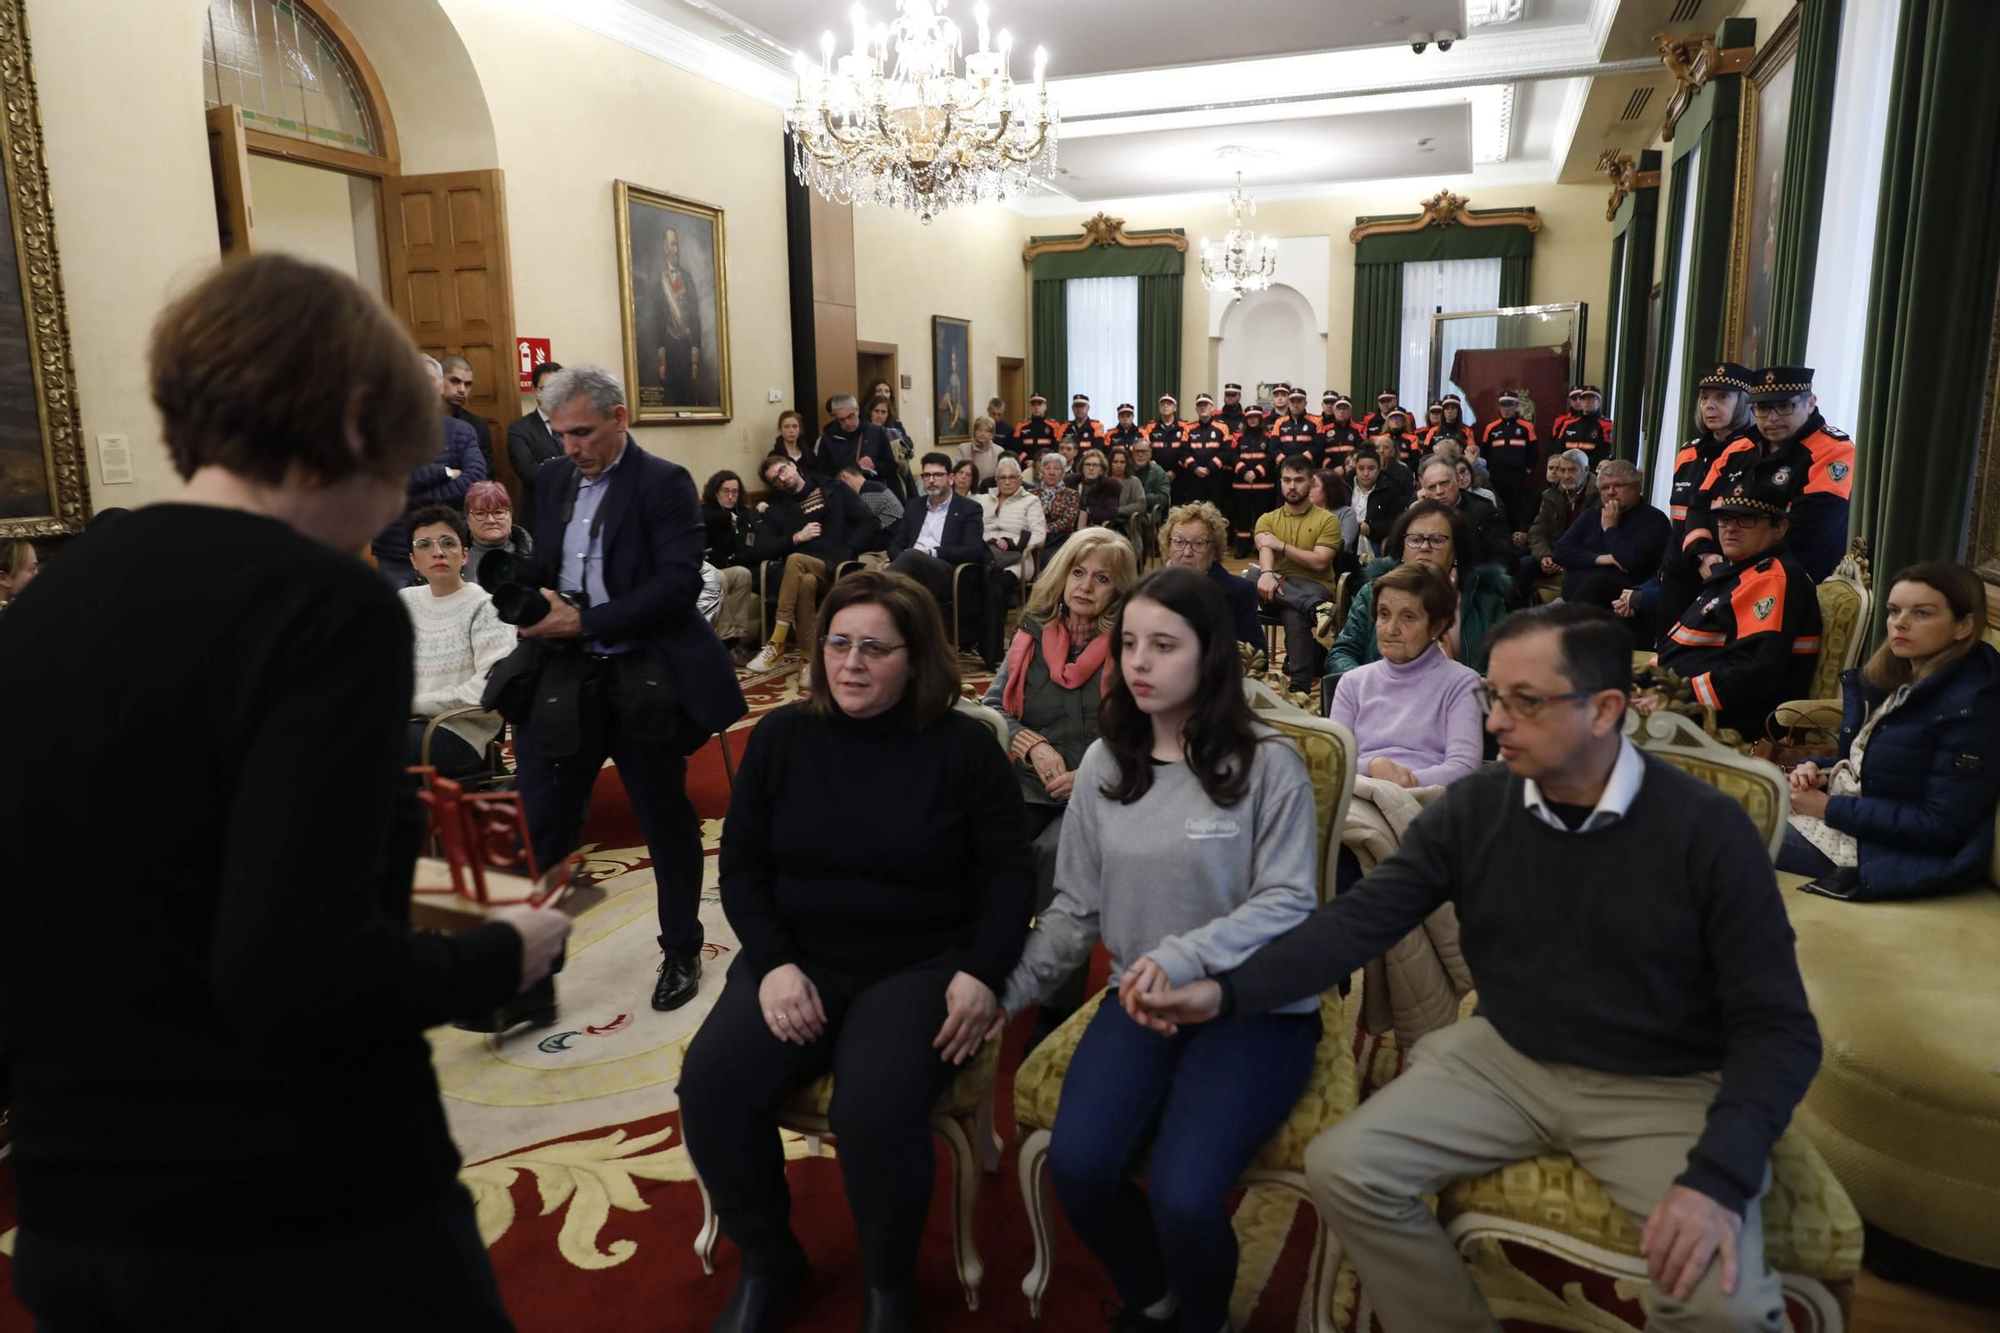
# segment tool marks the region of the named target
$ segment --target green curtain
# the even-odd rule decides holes
[[[1639,455],[1639,425],[1645,400],[1646,366],[1645,362],[1658,217],[1658,186],[1629,191],[1614,219],[1614,252],[1611,295],[1608,308],[1605,342],[1616,362],[1605,367],[1607,409],[1612,420],[1629,423],[1615,435],[1615,456],[1637,462]],[[1650,150],[1641,153],[1636,168],[1640,172],[1659,172],[1661,154]]]
[[[1349,391],[1360,414],[1365,403],[1371,411],[1375,395],[1384,388],[1393,388],[1399,383],[1403,280],[1403,262],[1362,263],[1357,249],[1353,306],[1353,332],[1350,375],[1353,387]]]
[[[1992,53],[2000,48],[2000,6],[1989,0],[1904,0],[1888,115],[1864,357],[1850,532],[1869,540],[1878,590],[1893,571],[1920,559],[1952,559],[1961,555],[1994,320],[1995,286],[2000,278],[2000,133],[2000,80],[1992,76]]]
[[[1693,384],[1704,366],[1722,358],[1732,248],[1742,86],[1741,74],[1712,78],[1696,100],[1703,114],[1696,137],[1702,151],[1691,179],[1693,223],[1689,253],[1683,257],[1688,275],[1681,375],[1677,383],[1664,386],[1682,402],[1681,422],[1692,421]],[[1725,19],[1716,42],[1722,50],[1753,45],[1756,24],[1751,19]],[[1684,118],[1675,145],[1677,158],[1681,156],[1688,123]],[[1662,447],[1670,448],[1680,441],[1662,441]]]
[[[1115,246],[1093,247],[1083,250],[1039,254],[1032,260],[1031,275],[1034,281],[1111,277],[1181,275],[1188,259],[1184,252],[1166,245],[1139,247]],[[1158,235],[1182,235],[1181,228],[1161,231],[1127,232],[1126,236],[1134,238]],[[1036,241],[1069,239],[1060,237],[1035,237]]]
[[[1528,305],[1530,267],[1532,260],[1531,255],[1502,255],[1498,302],[1500,308]]]
[[[1535,235],[1522,225],[1471,227],[1455,225],[1426,225],[1420,231],[1367,236],[1356,245],[1356,264],[1378,264],[1489,258],[1532,258]],[[1409,220],[1418,214],[1359,217],[1356,224]],[[1473,217],[1484,213],[1516,210],[1471,210]]]
[[[1761,358],[1768,364],[1800,364],[1805,358],[1822,209],[1827,185],[1826,175],[1844,0],[1802,0],[1794,65],[1794,84],[1788,112],[1787,142],[1776,225],[1777,249],[1772,277],[1769,346]]]
[[[1037,280],[1032,283],[1031,374],[1031,392],[1039,393],[1047,399],[1052,413],[1059,416],[1067,412],[1068,390],[1068,364],[1066,279]],[[1026,404],[1020,404],[1020,410],[1026,416]]]
[[[1138,386],[1137,419],[1142,423],[1151,419],[1160,396],[1169,392],[1180,398],[1182,338],[1182,274],[1175,273],[1140,277],[1138,312]]]
[[[1691,173],[1677,169],[1672,173],[1666,222],[1667,233],[1660,274],[1661,310],[1657,339],[1652,349],[1652,363],[1647,372],[1649,390],[1645,396],[1645,439],[1657,442],[1663,425],[1666,395],[1663,391],[1671,363],[1672,326],[1679,313],[1675,305],[1681,267],[1684,262],[1681,247],[1690,193]]]

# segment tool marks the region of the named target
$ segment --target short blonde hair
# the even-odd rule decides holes
[[[1199,501],[1174,507],[1168,514],[1158,533],[1159,550],[1163,558],[1169,555],[1172,534],[1180,527],[1193,523],[1202,525],[1207,531],[1212,551],[1217,559],[1227,547],[1228,526],[1223,514],[1212,502]]]
[[[997,429],[995,419],[988,415],[982,414],[974,418],[971,428],[974,433],[984,430],[990,435]]]
[[[1098,620],[1099,632],[1110,632],[1125,598],[1137,582],[1136,560],[1132,547],[1123,536],[1108,528],[1094,527],[1078,531],[1063,542],[1037,579],[1028,597],[1024,612],[1045,624],[1059,612],[1067,583],[1075,566],[1090,558],[1102,556],[1107,563],[1114,593]]]

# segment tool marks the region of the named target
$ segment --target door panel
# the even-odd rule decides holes
[[[391,303],[419,345],[433,357],[456,352],[471,364],[475,378],[467,409],[488,420],[495,474],[519,501],[519,486],[505,457],[504,426],[519,415],[519,398],[512,366],[513,314],[502,173],[494,170],[393,177],[383,183],[390,193],[388,251]]]
[[[240,111],[234,106],[224,105],[211,108],[206,112],[207,136],[216,204],[221,251],[225,258],[254,252],[254,210],[249,181],[249,153]]]

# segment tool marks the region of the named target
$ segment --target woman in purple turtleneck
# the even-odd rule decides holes
[[[1458,606],[1457,594],[1437,572],[1424,564],[1404,564],[1382,574],[1373,584],[1379,659],[1341,676],[1329,716],[1352,730],[1358,745],[1357,773],[1410,788],[1447,784],[1474,771],[1482,760],[1482,715],[1473,694],[1479,674],[1448,656],[1437,642],[1449,629]]]

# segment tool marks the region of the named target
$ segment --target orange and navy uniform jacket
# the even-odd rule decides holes
[[[1815,584],[1795,555],[1782,542],[1753,561],[1720,567],[1663,638],[1658,663],[1689,681],[1698,700],[1717,709],[1721,725],[1734,728],[1751,741],[1763,737],[1767,715],[1780,703],[1804,696],[1809,689],[1821,641],[1822,625]]]
[[[1348,465],[1354,449],[1367,443],[1368,437],[1358,424],[1352,421],[1342,422],[1329,418],[1323,421],[1317,444],[1324,467],[1344,468]]]
[[[1704,488],[1713,465],[1728,445],[1705,430],[1683,445],[1676,455],[1669,510],[1672,543],[1669,550],[1682,550],[1691,503]],[[1719,553],[1711,532],[1703,553]],[[1741,437],[1745,443],[1754,444],[1748,437]]]
[[[1106,444],[1113,448],[1129,448],[1134,444],[1147,438],[1143,429],[1135,424],[1129,427],[1113,426],[1106,436]]]
[[[1019,423],[1016,432],[1019,449],[1025,458],[1032,459],[1047,448],[1056,444],[1059,438],[1055,423],[1045,416],[1031,417]]]
[[[1171,422],[1151,421],[1142,428],[1145,438],[1153,445],[1157,461],[1171,468],[1176,454],[1189,428],[1189,423],[1177,418]]]
[[[1103,443],[1105,436],[1105,430],[1102,424],[1094,418],[1081,421],[1071,418],[1064,423],[1060,439],[1075,441],[1079,450]]]
[[[1218,415],[1206,423],[1197,423],[1187,427],[1179,444],[1173,447],[1170,469],[1173,473],[1172,496],[1176,504],[1208,501],[1222,507],[1230,493],[1235,456],[1232,436]],[[1195,476],[1195,468],[1209,468],[1208,477]]]
[[[1309,470],[1320,466],[1318,444],[1320,432],[1320,422],[1310,415],[1297,417],[1287,414],[1279,418],[1275,429],[1266,432],[1272,442],[1269,452],[1269,475],[1275,483],[1284,458],[1303,457]]]
[[[1316,442],[1321,430],[1320,419],[1311,415],[1293,416],[1285,412],[1266,426],[1266,434],[1278,442],[1302,441],[1310,447]]]
[[[1461,446],[1471,442],[1473,437],[1470,428],[1462,423],[1455,425],[1444,423],[1427,427],[1421,434],[1422,445],[1425,452],[1434,452],[1436,441],[1440,438],[1457,440]]]
[[[1386,433],[1386,420],[1389,412],[1374,410],[1366,414],[1362,421],[1362,429],[1367,436],[1372,438]],[[1407,416],[1407,410],[1398,406],[1388,410],[1393,411],[1405,411]]]
[[[1517,416],[1512,419],[1496,417],[1485,424],[1480,433],[1480,446],[1489,470],[1508,470],[1531,474],[1539,460],[1535,457],[1537,440],[1533,424]]]
[[[1568,417],[1553,437],[1553,448],[1559,450],[1578,449],[1594,460],[1610,454],[1613,441],[1613,421],[1600,415],[1578,415]]]
[[[1420,439],[1407,433],[1397,437],[1381,431],[1377,448],[1383,453],[1384,461],[1391,457],[1411,467],[1422,457],[1424,452]]]
[[[1274,443],[1261,427],[1254,429],[1247,427],[1234,439],[1234,461],[1232,484],[1232,501],[1229,512],[1232,526],[1239,535],[1248,535],[1260,515],[1272,507],[1276,476],[1276,461],[1273,453]]]
[[[1845,554],[1855,447],[1848,435],[1827,425],[1816,410],[1796,435],[1771,450],[1760,450],[1760,441],[1747,436],[1732,442],[1712,463],[1702,486],[1689,503],[1682,550],[1697,561],[1709,550],[1719,551],[1708,506],[1715,496],[1729,493],[1755,469],[1791,493],[1787,543],[1815,583],[1828,577]]]

